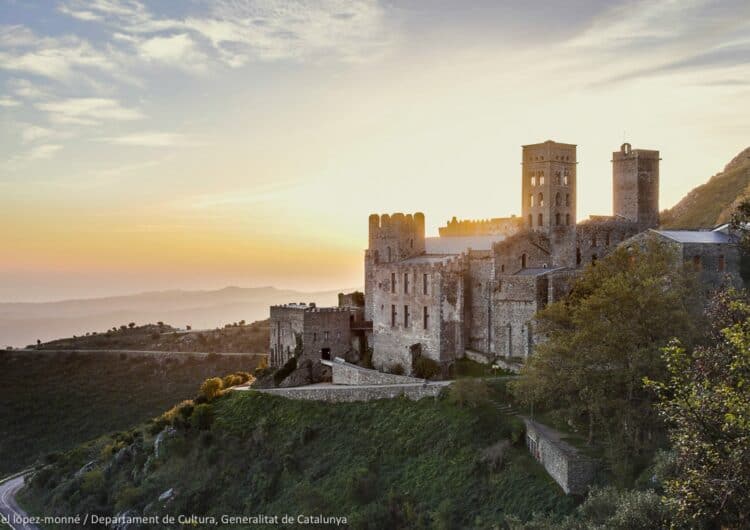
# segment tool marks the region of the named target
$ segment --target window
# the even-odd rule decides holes
[[[429,328],[429,310],[427,306],[423,306],[423,329],[426,329],[425,330]]]
[[[540,186],[544,186],[545,182],[545,179],[543,171],[539,181],[540,185]]]
[[[395,273],[391,273],[391,293],[395,293],[396,291],[396,275]]]
[[[561,195],[559,192],[556,194],[555,201],[555,205],[559,207],[562,203]]]
[[[529,214],[528,219],[529,227],[533,227],[533,215],[531,214]]]
[[[536,186],[536,177],[532,175],[530,180],[531,184],[532,187]]]
[[[581,249],[579,248],[577,248],[576,253],[576,262],[578,266],[580,266],[582,262],[582,256]]]
[[[593,254],[591,260],[592,265],[596,265],[597,259],[598,261],[598,256],[597,254]]]
[[[560,226],[561,224],[561,215],[560,213],[556,213],[556,226]]]
[[[404,273],[404,294],[408,294],[409,292],[409,273]]]
[[[702,270],[702,260],[701,256],[694,256],[693,259],[693,266],[695,271],[697,272],[701,272]]]
[[[605,242],[605,246],[610,246],[611,242],[611,235],[608,231],[606,234]]]
[[[544,225],[544,217],[542,213],[538,214],[538,225],[539,227],[543,227]]]
[[[521,257],[521,267],[525,269],[527,266],[527,254],[523,253]]]
[[[566,226],[570,226],[570,222],[571,220],[570,214],[566,214]]]
[[[410,319],[409,306],[405,304],[404,309],[404,327],[407,328],[409,327],[409,317]]]
[[[392,304],[391,309],[391,327],[396,327],[396,323],[397,315],[396,306]]]
[[[544,207],[544,197],[543,193],[539,193],[538,198],[539,205],[540,207]]]
[[[569,173],[568,169],[565,169],[564,171],[563,184],[564,186],[568,186],[569,184]]]
[[[428,274],[423,274],[423,294],[426,295],[428,294]]]
[[[414,246],[413,242],[413,239],[410,239],[410,247],[412,250]]]
[[[531,194],[530,197],[529,203],[532,208],[535,206],[535,199],[534,194]]]
[[[315,331],[313,334],[313,342],[317,342],[317,334]]]
[[[391,247],[387,247],[387,261],[390,262],[392,261],[392,252]]]
[[[501,272],[504,273],[505,271],[505,264],[502,264],[501,267]]]
[[[328,342],[330,337],[329,335],[329,331],[325,331],[324,334],[324,341],[327,342]]]
[[[557,185],[561,185],[562,180],[561,177],[561,173],[560,171],[556,171],[555,176],[555,184]]]
[[[718,271],[720,272],[724,272],[726,267],[726,265],[725,256],[721,255],[718,258]]]
[[[570,205],[570,194],[566,194],[565,206],[569,207]]]

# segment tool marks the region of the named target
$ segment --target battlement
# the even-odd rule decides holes
[[[392,214],[372,214],[369,218],[369,253],[376,262],[388,262],[401,260],[424,252],[425,232],[425,218],[423,213],[418,212],[413,214],[396,213]]]
[[[291,303],[275,305],[269,306],[273,309],[292,309],[305,310],[317,307],[314,302],[307,303],[303,302],[297,303]]]
[[[369,217],[369,229],[371,238],[375,235],[379,237],[386,237],[403,232],[412,232],[424,234],[425,218],[423,213],[419,212],[412,214],[404,214],[399,212],[392,214],[371,214]]]

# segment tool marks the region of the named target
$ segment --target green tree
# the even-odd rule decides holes
[[[660,352],[674,336],[691,343],[697,335],[704,304],[699,289],[695,289],[695,278],[681,263],[677,253],[673,248],[648,237],[643,243],[619,248],[582,274],[565,300],[550,305],[536,316],[536,326],[546,339],[536,347],[534,354],[523,370],[521,378],[511,386],[513,392],[528,405],[557,410],[568,423],[587,433],[589,445],[595,442],[604,446],[608,460],[616,476],[624,482],[630,482],[638,468],[645,465],[664,434],[663,427],[652,405],[654,395],[643,386],[643,377],[661,377],[666,368]]]
[[[750,527],[750,306],[747,295],[730,289],[719,293],[710,306],[708,313],[712,325],[709,345],[689,350],[676,341],[667,348],[664,355],[668,374],[665,382],[646,381],[660,398],[659,410],[669,425],[669,435],[677,455],[674,479],[666,481],[667,500],[682,523],[690,527],[702,523],[709,527],[744,528]]]

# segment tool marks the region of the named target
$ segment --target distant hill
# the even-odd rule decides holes
[[[713,176],[707,183],[696,188],[671,209],[662,212],[662,228],[683,229],[712,227],[729,220],[732,212],[739,201],[750,196],[750,147],[740,153],[725,167],[723,171]]]
[[[175,290],[156,292],[147,292],[134,295],[40,303],[0,303],[0,347],[7,346],[20,347],[36,343],[37,339],[44,341],[94,332],[100,332],[132,322],[140,325],[162,321],[181,328],[190,325],[194,330],[211,329],[242,320],[249,322],[267,319],[269,305],[291,302],[315,302],[319,305],[336,305],[338,291],[331,291],[307,293],[270,287],[254,288],[227,287],[219,290],[197,291]]]

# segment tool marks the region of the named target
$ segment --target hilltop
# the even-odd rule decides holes
[[[728,221],[733,210],[742,199],[750,196],[750,147],[741,152],[730,162],[726,165],[723,171],[715,175],[706,183],[694,189],[674,207],[661,213],[662,227],[672,229],[683,229],[712,227]]]
[[[266,287],[254,288],[229,287],[217,290],[174,290],[142,293],[134,295],[35,303],[23,302],[0,302],[0,347],[9,346],[20,347],[34,343],[74,335],[81,336],[91,332],[104,330],[132,322],[141,323],[162,321],[183,328],[189,325],[195,330],[210,329],[243,319],[250,322],[267,318],[269,306],[294,301],[316,302],[319,306],[336,305],[338,291],[304,292]]]

